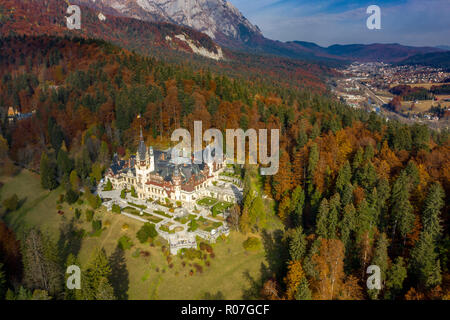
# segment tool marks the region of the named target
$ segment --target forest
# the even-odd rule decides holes
[[[236,167],[244,182],[244,201],[231,212],[230,225],[242,234],[257,233],[263,239],[268,265],[260,280],[256,281],[249,297],[263,299],[384,299],[395,300],[450,299],[449,250],[450,246],[448,204],[446,196],[450,190],[450,149],[448,131],[436,132],[420,124],[409,125],[386,120],[373,113],[353,109],[334,99],[320,79],[309,78],[306,86],[299,77],[274,84],[271,72],[248,70],[249,76],[220,72],[215,68],[193,66],[186,62],[173,62],[138,54],[103,41],[79,38],[14,35],[0,39],[0,158],[2,175],[15,176],[18,165],[40,173],[42,186],[50,190],[62,185],[69,197],[77,198],[82,188],[86,194],[98,183],[115,153],[126,160],[136,151],[141,124],[147,145],[168,147],[173,129],[183,127],[193,131],[194,120],[202,120],[204,129],[212,127],[222,130],[237,128],[280,129],[280,168],[275,176],[260,177],[255,166]],[[92,299],[112,295],[106,277],[111,271],[104,254],[100,252],[87,273],[89,286],[78,297],[64,290],[62,277],[58,271],[68,262],[53,254],[54,243],[35,230],[23,244],[4,222],[0,222],[0,298],[51,297],[55,299]],[[382,290],[368,290],[366,286],[366,270],[369,265],[378,265],[382,272]],[[35,111],[32,117],[13,122],[7,120],[9,105],[24,113]],[[2,210],[14,209],[18,199],[1,199]],[[269,233],[270,220],[276,218],[282,222],[283,228]],[[45,256],[41,265],[36,265],[32,253],[37,251]],[[266,207],[262,194],[273,200],[274,213]],[[36,279],[36,268],[45,270],[41,278]],[[92,199],[93,207],[97,206],[96,199]]]

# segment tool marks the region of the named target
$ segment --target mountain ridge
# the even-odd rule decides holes
[[[233,42],[248,41],[249,37],[255,35],[262,35],[258,27],[252,24],[231,2],[224,0],[114,0],[73,0],[73,4],[82,4],[89,7],[103,9],[108,8],[113,9],[118,13],[133,18],[141,20],[153,20],[157,22],[168,22],[189,27],[206,34],[214,40]]]
[[[391,63],[396,63],[415,55],[443,51],[435,47],[420,47],[404,46],[396,43],[386,44],[376,43],[367,45],[357,44],[341,45],[337,44],[327,47],[322,47],[312,42],[298,41],[283,42],[266,38],[258,27],[250,22],[230,1],[224,0],[74,0],[73,3],[79,3],[97,9],[113,9],[116,14],[148,21],[156,20],[190,27],[209,36],[221,46],[236,50],[258,54],[266,54],[313,61],[321,61],[334,63],[358,61],[363,62],[381,61]]]

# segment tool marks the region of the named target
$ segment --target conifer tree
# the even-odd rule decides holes
[[[384,286],[386,278],[386,274],[388,267],[388,240],[386,234],[382,233],[379,237],[375,248],[371,264],[379,267],[381,272],[381,281],[382,291]],[[381,291],[373,288],[372,290],[368,290],[369,295],[372,299],[376,299]]]
[[[395,299],[395,296],[401,291],[403,287],[403,283],[407,276],[407,271],[403,257],[397,257],[395,261],[388,270],[387,275],[386,283],[386,287],[389,291],[386,292],[385,298]]]
[[[97,288],[96,297],[95,295],[96,300],[116,300],[116,299],[114,295],[114,290],[107,278],[103,277],[101,277]]]
[[[357,226],[356,223],[357,223],[356,218],[356,210],[352,203],[346,205],[343,211],[343,215],[342,220],[341,220],[339,225],[340,233],[340,238],[344,245],[346,249],[347,249],[350,243],[351,238],[351,234],[355,231]],[[348,252],[348,250],[345,251]]]
[[[433,239],[438,239],[442,234],[442,229],[440,215],[445,203],[444,201],[445,195],[444,191],[439,182],[434,182],[430,187],[424,203],[424,208],[422,214],[423,232],[431,235]]]
[[[432,288],[441,283],[442,279],[441,273],[440,262],[432,234],[422,232],[419,240],[411,251],[411,262],[410,266],[412,273],[416,275],[418,280],[421,285],[427,288]]]
[[[403,238],[406,238],[406,235],[413,229],[415,220],[413,212],[413,208],[409,200],[409,180],[404,170],[400,175],[395,182],[392,191],[392,201],[391,215],[393,227],[393,238],[398,230],[400,234]]]
[[[46,153],[44,152],[43,152],[41,157],[40,166],[40,170],[41,184],[44,189],[52,190],[56,188],[57,186],[56,173],[56,169],[52,162],[49,159]]]
[[[324,238],[327,238],[328,234],[328,230],[327,221],[329,213],[329,206],[328,199],[324,198],[321,203],[318,212],[316,220],[316,234]]]
[[[308,281],[306,277],[303,277],[300,281],[300,283],[297,288],[297,290],[295,295],[295,299],[298,300],[312,300],[312,293],[309,287],[309,285]]]
[[[292,260],[294,260],[301,261],[305,255],[306,251],[307,242],[306,237],[301,226],[298,226],[294,231],[290,239],[289,244],[289,252]]]
[[[292,217],[292,221],[294,225],[298,227],[302,225],[303,210],[305,201],[305,194],[301,186],[299,185],[293,190],[291,198],[291,205],[290,210]]]
[[[336,191],[343,195],[344,188],[350,183],[352,175],[351,167],[349,161],[346,161],[346,162],[343,167],[339,170],[336,182]]]
[[[308,190],[307,188],[308,194],[310,194],[311,196],[313,189],[313,180],[316,167],[319,160],[319,152],[318,147],[316,143],[315,143],[311,145],[309,155],[307,170],[307,180]]]

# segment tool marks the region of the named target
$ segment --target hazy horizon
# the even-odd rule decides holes
[[[265,37],[275,40],[286,41],[302,41],[313,42],[321,46],[327,47],[334,44],[353,44],[396,43],[412,46],[450,46],[450,25],[449,21],[450,9],[450,0],[377,0],[346,1],[338,0],[229,0],[254,24],[260,28]],[[369,30],[366,26],[366,21],[369,16],[366,12],[367,7],[373,4],[378,5],[381,9],[381,30]]]

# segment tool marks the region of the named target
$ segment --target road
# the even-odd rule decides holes
[[[384,101],[379,97],[370,89],[365,85],[362,83],[358,81],[357,83],[363,88],[371,99],[374,100],[375,103],[380,105],[381,106],[387,103],[387,102]]]

